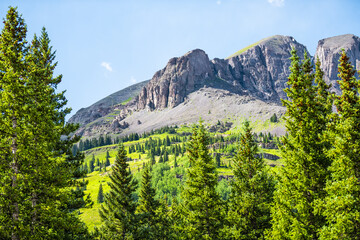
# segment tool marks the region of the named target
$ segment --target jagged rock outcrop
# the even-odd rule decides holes
[[[242,92],[246,92],[263,100],[269,100],[279,102],[281,98],[287,97],[283,91],[288,77],[290,73],[289,68],[291,63],[290,59],[292,46],[296,49],[299,56],[302,58],[305,51],[309,54],[305,46],[297,42],[293,37],[277,35],[272,37],[265,39],[258,44],[239,54],[225,60],[216,59],[212,60],[215,66],[216,75],[238,87],[241,88]]]
[[[340,90],[336,80],[338,80],[338,61],[343,48],[349,57],[352,64],[359,72],[360,68],[360,38],[354,35],[350,34],[342,35],[319,40],[317,48],[314,58],[316,60],[317,56],[321,63],[321,67],[324,72],[324,77],[327,82],[332,84],[332,90],[339,94]],[[355,77],[358,77],[357,73]]]
[[[297,42],[291,37],[278,35],[267,39],[255,46],[240,54],[227,59],[221,59],[215,58],[211,62],[205,52],[199,49],[194,50],[189,52],[182,57],[170,59],[165,68],[157,72],[148,84],[141,91],[138,97],[137,104],[138,108],[152,110],[157,109],[172,108],[182,103],[188,94],[204,86],[210,86],[225,89],[238,94],[254,96],[262,100],[267,100],[280,103],[280,99],[285,97],[283,90],[289,74],[290,59],[292,46],[296,49],[301,57],[306,50],[305,46]]]
[[[174,107],[181,103],[187,95],[203,85],[206,81],[208,79],[214,78],[212,66],[206,53],[200,49],[196,49],[187,53],[182,57],[170,59],[166,67],[160,71],[156,72],[151,81],[143,88],[138,97],[138,108],[141,109],[147,108],[151,110],[156,109],[163,109],[167,107]]]

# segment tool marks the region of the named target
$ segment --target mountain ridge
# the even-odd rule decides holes
[[[170,120],[165,114],[178,114],[185,120],[181,123],[187,123],[197,121],[200,115],[196,118],[192,117],[188,118],[184,112],[191,114],[197,114],[190,108],[197,108],[196,104],[185,104],[188,100],[202,102],[202,100],[191,93],[202,91],[207,91],[207,95],[199,94],[204,98],[211,96],[212,104],[219,104],[226,109],[227,105],[221,105],[221,99],[231,105],[230,102],[245,97],[254,103],[253,108],[263,108],[265,112],[275,111],[272,106],[279,106],[276,112],[281,115],[285,110],[281,108],[281,99],[287,98],[284,91],[289,73],[291,50],[294,46],[301,59],[305,52],[311,56],[304,45],[296,41],[293,37],[276,35],[260,41],[239,54],[226,59],[215,58],[210,60],[205,52],[199,48],[188,52],[182,56],[170,59],[164,68],[156,72],[152,78],[142,86],[138,93],[133,94],[134,98],[124,106],[118,103],[106,111],[101,112],[101,108],[97,109],[101,114],[96,112],[96,108],[92,109],[93,118],[85,120],[88,117],[76,118],[77,113],[71,118],[72,122],[78,122],[77,119],[84,119],[78,134],[85,136],[110,133],[123,135],[132,132],[140,132],[151,128],[151,120],[154,127],[161,127],[170,124],[178,124],[182,122]],[[319,56],[324,63],[321,67],[326,70],[325,75],[326,81],[332,83],[336,82],[335,73],[336,68],[328,66],[334,63],[338,48],[345,48],[353,57],[355,64],[360,65],[360,49],[359,38],[354,35],[342,35],[320,40],[314,58]],[[238,107],[234,105],[229,113],[238,116],[237,111],[241,111],[241,100]],[[156,112],[158,121],[147,117],[152,112]],[[254,110],[254,117],[263,120],[261,113]],[[181,105],[182,110],[165,110],[176,108]],[[336,42],[336,37],[343,40]],[[209,113],[212,109],[208,105]],[[214,114],[218,118],[221,114]],[[222,97],[216,96],[219,92]],[[250,117],[247,110],[246,116]],[[204,115],[204,111],[199,111]],[[133,118],[138,115],[138,119]],[[214,97],[217,101],[213,102]]]

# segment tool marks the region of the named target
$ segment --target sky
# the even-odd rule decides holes
[[[135,0],[59,0],[55,1],[43,0],[0,0],[0,17],[4,19],[9,6],[17,6],[28,27],[28,37],[30,41],[35,33],[39,35],[43,26],[47,29],[58,63],[55,74],[63,74],[63,80],[57,89],[65,90],[69,105],[73,110],[71,115],[81,108],[86,107],[111,94],[135,83],[151,79],[155,72],[165,67],[170,58],[179,57],[196,48],[204,50],[210,58],[224,58],[245,47],[264,38],[277,34],[291,36],[306,46],[311,55],[315,53],[317,44],[320,39],[349,33],[360,36],[360,1],[354,0],[193,0],[170,1],[160,0],[145,1]],[[0,28],[4,28],[2,22]]]

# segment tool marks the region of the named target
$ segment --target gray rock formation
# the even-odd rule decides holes
[[[197,88],[203,86],[207,79],[215,78],[214,77],[211,64],[208,57],[204,51],[197,49],[187,53],[182,57],[170,59],[166,67],[156,73],[146,87],[143,88],[138,97],[138,108],[141,109],[147,108],[151,110],[156,109],[163,109],[169,107],[174,107],[180,104],[188,94],[192,92]]]
[[[289,74],[290,59],[292,46],[296,49],[301,57],[307,51],[305,47],[297,42],[292,37],[276,35],[263,41],[257,45],[238,55],[227,59],[215,59],[210,61],[208,57],[204,51],[197,49],[189,52],[182,57],[170,59],[165,68],[157,72],[148,84],[143,88],[138,97],[137,105],[139,109],[146,109],[151,110],[175,107],[184,101],[185,97],[190,93],[204,86],[209,86],[224,89],[242,95],[250,95],[262,100],[267,100],[280,103],[280,99],[285,97],[283,90]]]
[[[342,35],[319,40],[318,44],[314,59],[319,58],[321,63],[321,67],[324,72],[324,77],[327,82],[332,84],[332,90],[339,94],[340,90],[336,80],[338,80],[338,61],[343,48],[348,55],[353,66],[355,66],[358,71],[360,70],[360,38],[354,35],[350,34]]]
[[[243,92],[246,92],[263,100],[270,100],[279,103],[281,98],[285,98],[286,96],[283,90],[290,72],[289,67],[291,63],[290,59],[292,46],[296,49],[299,56],[302,58],[305,52],[309,54],[305,46],[299,43],[293,37],[277,35],[266,39],[253,47],[237,55],[225,60],[214,59],[213,62],[215,65],[216,75],[225,80],[242,89]]]
[[[188,123],[197,121],[200,115],[205,121],[216,121],[220,119],[235,117],[239,118],[256,116],[257,119],[268,119],[273,113],[282,114],[285,110],[280,103],[280,99],[287,97],[284,91],[289,73],[291,50],[294,46],[301,59],[306,51],[306,47],[299,43],[293,37],[276,35],[263,40],[242,50],[226,59],[216,59],[210,60],[205,52],[199,49],[188,52],[184,56],[170,59],[165,68],[157,72],[150,81],[137,84],[107,97],[87,108],[79,110],[69,121],[82,124],[78,134],[84,136],[111,133],[124,135],[136,132],[140,133],[167,125]],[[319,57],[324,71],[326,80],[333,83],[334,89],[339,93],[337,85],[337,67],[341,49],[344,48],[353,64],[360,70],[360,38],[353,35],[344,35],[320,40],[315,57]],[[133,96],[133,100],[124,106],[120,103],[128,99]],[[275,129],[276,132],[283,133],[283,129]]]

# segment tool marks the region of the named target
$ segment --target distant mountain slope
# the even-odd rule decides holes
[[[314,59],[318,57],[321,63],[321,67],[325,74],[324,76],[326,81],[332,84],[332,90],[339,94],[340,92],[339,85],[335,82],[339,79],[338,76],[338,62],[341,52],[343,48],[348,55],[353,66],[355,66],[358,71],[360,70],[360,38],[352,34],[346,34],[319,40],[317,48]],[[359,77],[358,73],[356,71],[356,77]]]
[[[209,122],[222,120],[250,118],[254,121],[260,120],[265,121],[273,113],[281,115],[285,112],[285,108],[281,106],[281,99],[287,98],[284,90],[290,72],[289,68],[291,63],[291,49],[295,48],[301,59],[305,52],[311,57],[305,46],[297,42],[293,37],[277,35],[262,40],[243,49],[226,59],[216,59],[210,60],[205,52],[199,49],[191,51],[180,57],[171,58],[163,69],[156,72],[151,80],[133,86],[113,94],[85,109],[82,109],[71,118],[71,122],[80,122],[81,127],[77,134],[88,137],[104,134],[124,135],[135,132],[141,133],[153,129],[168,125],[188,123],[196,121],[201,117]],[[320,40],[318,46],[316,54],[319,58],[325,73],[325,78],[336,86],[338,54],[341,48],[345,49],[358,70],[360,66],[360,42],[358,37],[353,35],[343,35]],[[125,105],[119,104],[132,96],[133,100]],[[118,97],[113,103],[114,95]]]
[[[148,80],[130,86],[116,92],[102,99],[97,102],[86,108],[82,108],[75,113],[69,120],[70,123],[79,123],[80,125],[84,125],[93,121],[113,111],[113,107],[126,101],[137,96],[142,88],[150,81]]]

